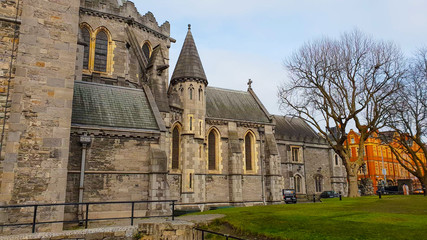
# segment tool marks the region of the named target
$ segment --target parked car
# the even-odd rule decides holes
[[[294,189],[283,189],[282,192],[283,197],[284,201],[286,204],[291,203],[297,203],[297,199],[296,192]]]
[[[399,194],[398,187],[399,186],[387,186],[385,187],[384,188],[384,192],[385,190],[384,194]]]
[[[320,198],[332,198],[339,197],[339,194],[333,191],[325,191],[321,193]]]
[[[424,193],[423,189],[419,188],[421,189],[415,189],[413,192],[413,194],[424,194]]]

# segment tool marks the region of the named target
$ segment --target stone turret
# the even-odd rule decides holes
[[[171,87],[177,92],[181,102],[183,111],[183,128],[185,133],[194,134],[196,138],[200,138],[204,139],[204,130],[203,128],[206,112],[205,89],[208,83],[191,31],[191,25],[189,25],[187,34],[184,43],[171,79]]]
[[[181,198],[183,202],[195,202],[204,201],[203,194],[194,194],[204,191],[204,185],[205,177],[200,175],[195,175],[195,173],[205,173],[207,170],[207,163],[203,159],[205,134],[206,98],[205,91],[208,83],[191,31],[191,25],[188,25],[188,31],[184,43],[171,79],[169,97],[171,106],[176,107],[177,102],[182,110],[181,121],[182,124],[181,137],[182,154],[180,172],[182,175],[182,193]]]

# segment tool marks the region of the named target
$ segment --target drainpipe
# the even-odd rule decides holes
[[[85,174],[86,156],[86,151],[91,142],[91,137],[86,134],[88,133],[84,133],[84,134],[80,136],[80,143],[82,144],[82,148],[81,167],[80,174],[79,193],[79,203],[82,203],[83,201],[84,181]],[[79,216],[81,216],[83,220],[83,206],[84,205],[79,205]]]
[[[262,200],[264,205],[266,205],[265,192],[265,182],[264,165],[265,151],[263,147],[264,133],[264,128],[259,128],[260,140],[260,148],[261,172],[261,178],[262,196]]]

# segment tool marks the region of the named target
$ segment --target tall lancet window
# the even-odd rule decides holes
[[[84,44],[83,64],[83,69],[89,69],[89,60],[90,42],[90,34],[89,30],[85,27],[84,26],[81,30],[83,42]]]
[[[107,64],[108,46],[108,38],[107,34],[103,31],[101,31],[96,35],[95,50],[94,67],[94,71],[106,72],[107,68]]]
[[[211,170],[216,170],[217,166],[217,134],[215,130],[214,129],[210,131],[208,137],[208,169]]]
[[[253,166],[254,150],[254,138],[252,133],[250,132],[248,132],[245,136],[245,160],[246,170],[253,170]]]
[[[179,169],[179,164],[180,146],[180,136],[179,127],[177,126],[176,125],[172,132],[172,169]]]

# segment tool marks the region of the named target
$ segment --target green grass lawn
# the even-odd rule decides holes
[[[226,214],[225,217],[213,223],[209,228],[216,229],[226,222],[238,231],[253,234],[261,234],[268,238],[289,239],[410,239],[414,240],[427,239],[427,197],[419,196],[385,196],[381,199],[373,196],[350,199],[345,197],[342,202],[337,198],[323,200],[323,203],[287,204],[264,206],[230,208],[204,212],[205,214],[216,213]]]

